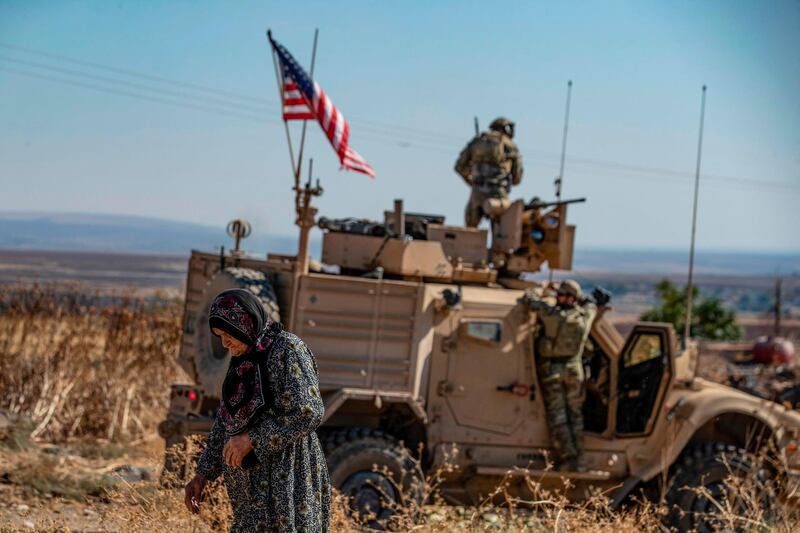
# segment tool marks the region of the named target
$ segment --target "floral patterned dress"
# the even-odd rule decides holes
[[[248,469],[235,468],[224,463],[223,448],[228,439],[228,435],[218,415],[209,434],[206,446],[198,461],[196,472],[211,480],[222,474],[232,504],[234,520],[231,532],[265,531],[306,532],[329,531],[329,517],[331,498],[330,483],[325,459],[315,431],[321,422],[324,412],[313,355],[303,341],[289,332],[281,331],[274,339],[268,351],[264,352],[269,390],[266,410],[251,422],[247,430],[259,463]]]

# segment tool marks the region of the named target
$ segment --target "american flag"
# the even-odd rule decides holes
[[[303,120],[316,118],[336,153],[343,168],[375,177],[373,168],[349,145],[349,126],[344,117],[325,92],[300,66],[284,46],[278,43],[268,34],[270,42],[278,59],[283,80],[282,88],[283,120]]]

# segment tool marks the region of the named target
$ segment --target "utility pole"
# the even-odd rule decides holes
[[[707,86],[703,85],[702,90],[700,123],[696,167],[693,208],[689,265],[687,289],[687,306],[683,340],[684,344],[690,337],[690,329],[691,325],[693,292],[693,269],[695,250],[696,228],[699,186],[704,126],[704,120]]]
[[[475,134],[476,138],[478,136],[480,132],[479,129],[479,125],[478,118],[476,115],[474,118],[474,126]]]

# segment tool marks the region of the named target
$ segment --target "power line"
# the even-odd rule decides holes
[[[223,107],[232,107],[258,113],[260,117],[269,110],[255,106],[213,97],[199,96],[180,91],[176,91],[128,81],[48,65],[0,56],[0,65],[4,61],[36,68],[48,73],[54,72],[80,78],[133,89],[137,92],[124,91],[104,87],[95,83],[84,83],[60,76],[46,75],[33,71],[8,67],[2,67],[7,71],[28,76],[60,82],[111,93],[144,98],[164,103],[169,103],[186,107],[190,105],[197,108],[197,104],[186,104],[186,100],[195,100]],[[360,126],[359,130],[366,131],[384,137],[388,137],[392,144],[407,147],[419,147],[427,149],[425,145],[420,145],[404,140],[399,140],[395,135],[370,126]],[[166,95],[168,99],[153,97],[147,93]],[[430,144],[436,142],[418,138],[419,141]],[[250,115],[244,118],[252,119],[257,118]],[[452,147],[448,147],[447,151],[452,153]],[[181,101],[174,100],[175,97],[182,99]]]
[[[79,77],[110,84],[126,86],[134,89],[164,94],[181,98],[188,98],[205,101],[213,104],[231,106],[251,111],[262,112],[266,112],[275,111],[269,109],[218,98],[199,95],[194,95],[185,92],[149,86],[149,85],[122,80],[105,76],[101,76],[65,68],[58,67],[35,62],[20,60],[0,55],[0,61],[4,61],[35,68],[50,72],[55,72]]]
[[[627,176],[617,174],[613,174],[617,177],[625,179],[633,179],[637,176],[650,175],[659,179],[677,183],[688,184],[691,179],[691,173],[645,167],[640,167],[605,161],[579,158],[570,161],[572,165],[608,172],[614,171],[633,174],[636,176]],[[703,174],[704,180],[712,181],[706,185],[727,185],[741,186],[749,188],[756,187],[788,192],[800,192],[800,186],[787,182],[765,181],[754,179],[719,176],[707,174]]]
[[[97,69],[105,70],[116,73],[148,80],[215,94],[247,100],[277,107],[277,104],[267,99],[210,87],[194,83],[162,77],[85,60],[64,55],[15,45],[8,43],[0,42],[0,47],[58,60]]]
[[[225,116],[261,123],[266,122],[278,124],[278,120],[265,116],[259,116],[180,101],[153,95],[139,93],[132,91],[107,87],[100,85],[52,75],[28,71],[21,69],[0,65],[0,70],[23,76],[61,83],[100,92],[123,96],[144,101],[154,102],[180,108],[203,111]],[[374,132],[372,136],[359,136],[359,142],[372,142],[402,148],[430,151],[445,154],[452,154],[452,150],[445,148],[413,142],[396,138],[386,133]],[[594,166],[600,166],[600,171],[608,171],[618,167],[627,172],[638,172],[638,176],[630,176],[614,174],[605,177],[613,179],[627,179],[642,183],[641,176],[647,172],[647,168],[632,167],[624,165],[594,160],[590,163],[578,158],[572,163],[579,166],[586,166],[594,170]],[[660,180],[666,179],[672,182],[686,184],[687,180],[680,173],[669,171],[660,171],[673,176],[661,176]],[[557,166],[557,156],[538,156],[542,163]],[[741,185],[764,184],[753,180],[748,180],[737,183]],[[716,180],[723,179],[722,183],[710,184],[715,186],[727,185],[722,177]],[[792,189],[788,186],[791,191],[800,191],[800,189]]]
[[[141,94],[130,91],[105,87],[98,85],[60,77],[38,73],[0,65],[0,70],[10,72],[15,74],[57,82],[90,89],[96,91],[125,96],[137,99],[160,103],[185,108],[209,112],[254,121],[261,122],[265,121],[272,122],[278,122],[274,119],[265,118],[259,118],[241,113],[238,113],[185,102],[176,101],[156,96]]]
[[[688,172],[644,166],[633,165],[597,159],[580,157],[570,157],[570,163],[602,167],[606,167],[610,169],[652,174],[668,177],[677,177],[683,180],[692,178],[692,174]],[[748,178],[715,175],[703,173],[703,179],[725,182],[737,182],[741,184],[776,187],[797,188],[795,184],[786,182],[772,181],[765,181]]]
[[[128,87],[139,91],[143,91],[186,99],[192,99],[212,104],[237,108],[258,113],[275,112],[275,110],[270,110],[257,106],[220,98],[193,94],[182,91],[177,91],[105,76],[100,76],[95,74],[34,62],[15,59],[0,55],[0,60],[38,69],[48,72],[54,72],[114,85]],[[396,141],[396,132],[386,132],[379,128],[367,125],[360,125],[358,129],[380,135],[390,135]],[[424,143],[441,143],[441,141],[432,140],[413,134],[405,134]],[[452,151],[452,147],[448,144],[448,150]]]
[[[124,96],[135,99],[169,105],[176,107],[204,111],[226,116],[258,122],[278,123],[278,120],[264,116],[257,116],[190,103],[131,91],[107,87],[93,83],[89,83],[59,76],[44,74],[28,70],[0,65],[0,70],[19,75],[61,83],[105,93]],[[379,137],[371,137],[367,136],[360,140],[395,146],[403,148],[412,148],[450,154],[451,150],[439,147],[413,143],[409,141],[401,140],[384,133],[375,131],[374,135],[379,135]]]
[[[263,114],[273,112],[281,107],[270,100],[209,87],[189,82],[170,79],[70,57],[0,42],[0,47],[24,52],[84,66],[189,89],[224,96],[225,98],[211,97],[184,92],[45,64],[0,56],[1,60],[52,72],[128,88],[134,90],[124,90],[52,75],[1,66],[2,70],[25,76],[48,80],[103,92],[185,108],[209,112],[254,121],[278,122]],[[443,139],[462,139],[450,134],[370,120],[357,120],[360,129],[373,136],[359,136],[359,141],[364,140],[400,147],[447,153],[453,153],[453,143]],[[590,158],[572,156],[569,163],[594,169],[602,168],[611,170],[658,176],[662,179],[685,182],[691,177],[690,173],[652,167],[632,165]],[[704,175],[704,179],[726,184],[730,183],[794,191],[800,190],[793,184],[785,182],[765,181],[748,178],[712,175]],[[529,150],[541,159],[557,160],[559,156],[545,151]],[[229,99],[236,98],[257,102],[257,106]],[[258,112],[257,116],[240,111]],[[613,175],[625,179],[630,177]]]
[[[30,48],[3,42],[0,42],[0,47],[83,66],[107,71],[157,82],[204,92],[256,102],[280,110],[280,104],[270,99],[220,89],[181,80],[177,80],[90,61],[55,53]],[[372,120],[355,119],[354,122],[368,124],[393,130],[401,129],[410,133],[417,133],[447,139],[456,139],[454,136],[435,131],[406,126],[385,123]]]

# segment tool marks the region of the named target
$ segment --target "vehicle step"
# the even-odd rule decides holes
[[[579,480],[590,480],[603,481],[611,478],[611,472],[594,470],[582,472],[575,471],[553,470],[530,469],[515,467],[510,469],[505,467],[485,466],[478,466],[476,469],[476,474],[483,475],[504,476],[540,478],[565,478]]]

